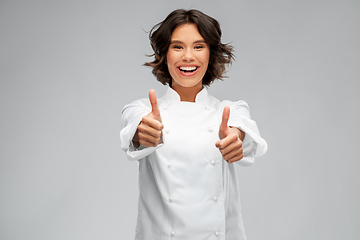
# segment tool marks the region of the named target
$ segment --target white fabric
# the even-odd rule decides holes
[[[163,132],[163,143],[155,147],[141,147],[136,150],[132,144],[132,140],[138,125],[143,117],[151,111],[151,106],[148,99],[140,99],[125,106],[122,115],[120,136],[122,149],[127,152],[127,157],[131,160],[139,160],[139,192],[138,219],[135,240],[168,240],[172,239],[191,240],[219,239],[224,240],[242,240],[246,239],[242,218],[235,164],[228,164],[215,146],[215,142],[219,140],[218,132],[223,110],[226,105],[230,106],[229,126],[238,127],[246,133],[243,143],[244,153],[244,158],[237,163],[246,167],[254,163],[255,158],[265,153],[267,149],[267,143],[261,138],[256,123],[250,119],[248,105],[243,101],[234,102],[226,101],[221,102],[209,95],[205,87],[197,96],[195,102],[181,102],[178,93],[169,87],[163,98],[157,99],[164,127]]]

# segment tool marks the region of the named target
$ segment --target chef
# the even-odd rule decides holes
[[[150,90],[148,98],[137,100],[125,106],[122,113],[120,137],[122,149],[127,153],[128,159],[139,161],[139,192],[138,219],[135,239],[142,240],[183,239],[196,240],[208,239],[237,240],[246,239],[242,218],[236,169],[236,165],[250,166],[255,158],[265,153],[268,145],[260,135],[256,124],[250,117],[249,108],[245,101],[220,101],[208,94],[207,87],[216,79],[222,79],[226,64],[230,63],[233,57],[231,46],[221,43],[221,28],[216,20],[197,10],[175,10],[162,22],[154,27],[150,33],[150,39],[156,60],[145,65],[152,67],[154,75],[167,87],[165,95],[158,99],[154,90]]]

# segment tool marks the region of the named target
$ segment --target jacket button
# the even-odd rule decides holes
[[[175,234],[174,230],[173,232],[172,230],[170,233],[171,236],[174,236]]]
[[[218,198],[217,197],[213,197],[213,201],[216,202],[217,202]]]
[[[216,237],[218,237],[220,233],[218,232],[216,232],[214,233]]]
[[[169,198],[169,202],[173,202],[173,197],[170,196]]]
[[[165,131],[166,134],[169,134],[170,131],[167,129]]]
[[[206,111],[207,110],[210,110],[210,107],[209,106],[205,106]]]
[[[172,164],[170,161],[167,165],[168,168],[171,168]]]
[[[211,163],[211,165],[215,165],[215,161],[213,160],[209,163]]]
[[[209,127],[207,130],[210,132],[213,132],[213,128]]]

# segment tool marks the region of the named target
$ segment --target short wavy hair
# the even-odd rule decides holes
[[[168,70],[166,58],[171,41],[171,36],[174,30],[181,25],[189,23],[196,25],[200,34],[208,45],[210,49],[210,57],[208,67],[202,81],[203,85],[208,86],[216,79],[223,80],[227,64],[228,66],[234,60],[233,47],[230,45],[221,43],[221,39],[222,33],[218,21],[196,9],[190,10],[179,9],[172,12],[161,22],[155,25],[151,30],[149,34],[150,43],[154,53],[150,57],[154,56],[154,61],[145,63],[144,66],[149,66],[153,68],[152,72],[162,84],[172,86],[172,78]]]

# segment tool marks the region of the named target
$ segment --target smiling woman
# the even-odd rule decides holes
[[[167,55],[167,64],[168,70],[172,78],[172,88],[179,93],[180,92],[188,92],[190,87],[196,92],[200,92],[202,85],[202,80],[207,70],[210,53],[209,48],[205,41],[199,33],[195,24],[184,24],[175,29],[171,37],[171,43]],[[180,96],[184,96],[186,94],[180,94]]]
[[[154,90],[149,90],[149,99],[141,99],[125,106],[122,114],[120,136],[122,149],[126,152],[129,160],[139,160],[139,209],[136,236],[136,240],[154,239],[214,239],[242,240],[246,239],[242,218],[236,173],[234,162],[244,166],[251,165],[256,157],[263,155],[267,150],[267,144],[260,136],[256,123],[250,117],[248,105],[243,101],[234,102],[226,101],[221,102],[208,94],[205,86],[209,86],[215,79],[222,79],[226,66],[233,58],[232,47],[221,43],[221,31],[218,22],[214,19],[197,10],[175,10],[164,21],[154,27],[149,35],[155,58],[153,62],[144,65],[153,67],[153,73],[159,81],[168,86],[166,94],[158,100]]]
[[[197,10],[190,10],[188,11],[180,9],[174,11],[168,15],[166,19],[160,23],[154,26],[149,35],[150,42],[154,52],[153,56],[155,57],[154,61],[145,63],[144,66],[149,66],[153,68],[153,73],[159,81],[165,85],[167,84],[172,85],[172,77],[169,72],[168,66],[166,64],[166,60],[169,49],[171,51],[170,44],[174,44],[174,47],[180,50],[183,46],[179,45],[183,42],[176,42],[181,39],[175,39],[174,33],[175,33],[184,27],[181,25],[193,25],[196,29],[197,40],[193,39],[195,44],[198,39],[200,41],[196,48],[200,48],[206,46],[210,52],[208,69],[203,77],[203,85],[208,86],[216,79],[223,79],[223,74],[226,69],[226,65],[231,63],[233,56],[233,50],[231,46],[227,44],[223,44],[221,41],[222,32],[219,23],[213,18]],[[189,30],[188,28],[182,30]],[[195,28],[191,30],[194,32]],[[178,30],[177,28],[181,26]]]

